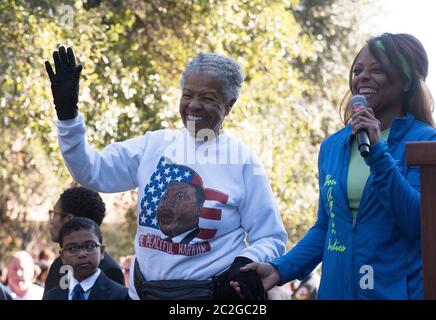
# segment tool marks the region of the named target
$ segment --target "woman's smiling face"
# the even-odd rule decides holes
[[[200,130],[207,129],[212,130],[215,135],[219,134],[224,119],[228,114],[231,108],[226,102],[224,94],[224,82],[216,76],[210,74],[198,72],[200,73],[194,73],[188,76],[184,84],[180,101],[179,111],[184,125],[189,131],[191,135],[197,136]]]
[[[386,113],[400,112],[403,99],[403,92],[404,84],[401,77],[400,71],[395,69],[384,55],[382,63],[376,59],[366,46],[360,53],[353,66],[353,74],[351,82],[351,90],[353,94],[359,94],[365,96],[368,102],[368,106],[372,108],[377,118]],[[388,72],[392,76],[388,77]]]

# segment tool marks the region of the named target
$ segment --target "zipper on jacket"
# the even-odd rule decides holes
[[[362,192],[361,200],[356,215],[352,218],[352,248],[353,246],[352,253],[352,273],[353,279],[352,277],[353,287],[353,295],[355,300],[358,299],[360,283],[360,280],[355,281],[357,274],[360,274],[360,268],[358,271],[356,268],[356,247],[355,240],[357,229],[357,218],[363,214],[360,213],[363,201],[362,200],[367,200],[368,196],[368,190],[371,177],[371,172],[365,183],[364,188]]]
[[[351,278],[352,284],[353,298],[355,301],[358,297],[358,291],[357,291],[355,279],[356,265],[355,260],[356,262],[355,249],[355,237],[356,233],[357,225],[355,222],[356,219],[353,219],[352,236],[352,275],[351,273],[352,279]]]
[[[359,270],[356,269],[356,246],[355,241],[357,229],[357,219],[360,213],[360,210],[361,206],[359,203],[359,208],[358,208],[355,216],[353,216],[352,223],[352,269],[351,273],[352,279],[351,278],[352,283],[353,299],[356,300],[358,299],[359,291],[358,292],[359,279],[356,283],[356,275],[359,274]],[[366,198],[367,188],[368,186],[369,176],[366,182],[364,189],[362,193],[361,203],[362,203],[362,199]]]
[[[354,234],[356,233],[356,226],[357,216],[357,212],[355,216],[353,216],[352,223],[353,236],[354,238]]]
[[[360,204],[357,210],[356,215],[352,217],[352,246],[351,251],[352,249],[351,258],[352,258],[351,269],[352,294],[354,300],[356,300],[358,297],[357,285],[355,280],[356,278],[356,260],[355,237],[357,229],[357,218],[359,214]],[[348,138],[345,143],[344,149],[343,164],[342,162],[341,173],[342,171],[344,176],[343,185],[344,185],[343,192],[345,196],[345,200],[348,201],[347,182],[347,177],[349,168],[350,156],[350,138]],[[366,182],[364,189],[362,193],[362,199],[365,192]],[[350,212],[351,215],[351,209]]]

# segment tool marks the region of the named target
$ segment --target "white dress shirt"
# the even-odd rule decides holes
[[[72,300],[73,292],[74,288],[79,282],[81,286],[84,291],[84,296],[86,300],[88,300],[91,290],[95,283],[101,272],[102,271],[98,268],[97,267],[97,271],[93,274],[81,282],[74,278],[74,276],[71,277],[69,283],[69,289],[68,300]]]

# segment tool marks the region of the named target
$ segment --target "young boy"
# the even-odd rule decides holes
[[[89,189],[82,187],[72,187],[64,191],[60,196],[54,207],[50,212],[50,217],[49,222],[50,226],[49,230],[52,241],[59,243],[59,231],[64,223],[76,217],[83,217],[91,219],[100,226],[104,219],[106,211],[105,203],[98,193]],[[121,268],[109,254],[105,252],[104,257],[98,266],[105,275],[119,284],[124,285],[124,277]],[[44,289],[44,293],[58,286],[64,273],[61,269],[63,265],[60,257],[57,257],[50,266],[47,276]]]
[[[97,224],[93,221],[87,218],[77,217],[65,223],[61,228],[59,232],[59,242],[61,247],[60,254],[63,264],[72,267],[73,275],[70,274],[66,283],[61,280],[57,288],[51,289],[44,295],[43,300],[128,300],[128,289],[108,278],[98,267],[104,253],[104,246],[102,243],[102,234]]]

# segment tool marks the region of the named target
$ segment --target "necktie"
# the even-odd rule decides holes
[[[84,291],[80,284],[78,284],[74,287],[73,291],[72,300],[86,300],[84,295]]]

